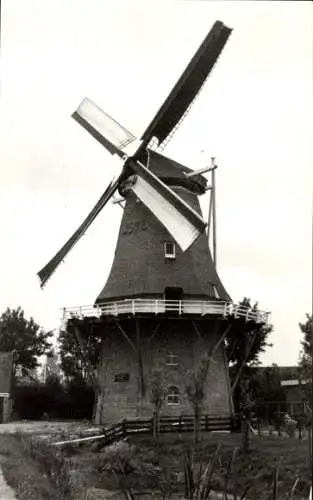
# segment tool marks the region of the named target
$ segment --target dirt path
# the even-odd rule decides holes
[[[66,422],[59,421],[55,422],[51,421],[25,421],[21,420],[7,423],[0,424],[0,433],[13,433],[18,430],[22,430],[24,432],[32,432],[39,433],[47,431],[64,431],[69,430],[75,428],[91,428],[95,426],[85,424],[82,422],[64,421]]]
[[[96,434],[102,429],[87,422],[76,422],[70,421],[65,422],[35,421],[17,421],[3,424],[0,424],[0,434],[12,434],[20,431],[24,433],[38,436],[43,438],[52,439],[57,436],[64,435],[70,437],[82,434],[87,436],[89,435]]]
[[[0,500],[17,500],[15,494],[13,490],[10,486],[8,486],[6,482],[2,471],[1,466],[0,467]]]

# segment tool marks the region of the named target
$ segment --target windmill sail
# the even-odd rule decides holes
[[[71,116],[79,123],[112,154],[117,154],[121,155],[121,151],[130,143],[135,140],[135,136],[90,100],[86,97],[77,109]]]
[[[57,253],[48,263],[46,266],[41,269],[38,274],[42,288],[44,285],[51,276],[58,266],[63,260],[69,252],[79,240],[85,232],[117,189],[119,184],[119,179],[111,182],[94,207],[83,222],[75,232]]]
[[[132,142],[124,146],[124,151],[119,149],[119,143],[121,143],[122,135],[121,133],[118,140],[118,133],[112,140],[112,137],[115,133],[115,125],[117,122],[110,117],[112,128],[102,127],[103,123],[107,124],[106,115],[103,111],[88,100],[85,99],[82,104],[78,109],[79,123],[81,119],[88,121],[88,127],[92,127],[92,132],[84,124],[83,126],[104,145],[109,144],[109,151],[113,154],[115,158],[123,159],[125,163],[123,171],[121,175],[125,179],[133,172],[138,174],[137,182],[131,188],[142,202],[147,206],[167,229],[177,242],[183,251],[186,250],[205,229],[206,225],[205,221],[185,202],[171,189],[153,174],[143,165],[135,159],[137,155],[142,149],[143,141],[136,139],[132,136]],[[103,135],[103,129],[108,130],[111,135],[109,139]],[[116,132],[121,132],[117,126]],[[95,114],[89,113],[90,110],[95,112]],[[110,141],[115,140],[115,145]],[[84,103],[88,103],[86,109]],[[102,121],[102,113],[105,118]]]
[[[183,251],[187,249],[204,230],[206,226],[204,220],[175,193],[146,168],[141,163],[131,159],[135,157],[142,148],[143,141],[136,139],[132,135],[127,143],[127,134],[126,130],[104,112],[97,106],[87,99],[84,100],[78,109],[72,116],[101,143],[117,158],[122,158],[126,161],[122,177],[126,178],[128,169],[133,171],[139,175],[136,184],[131,188],[142,202],[148,207],[172,235]],[[120,144],[124,144],[124,152],[119,148]],[[102,135],[108,133],[109,137]]]
[[[184,252],[198,237],[205,229],[206,224],[202,217],[171,189],[167,186],[156,176],[143,165],[139,162],[131,161],[130,166],[138,175],[135,184],[130,188],[165,227],[177,242]]]
[[[154,118],[142,136],[143,143],[146,147],[153,136],[157,138],[159,144],[166,140],[185,114],[200,90],[217,60],[225,45],[232,30],[219,21],[216,21],[209,33],[188,65],[186,69],[159,110]]]

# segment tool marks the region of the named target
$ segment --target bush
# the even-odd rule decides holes
[[[66,418],[75,419],[86,419],[91,420],[93,415],[93,409],[95,397],[95,393],[92,387],[80,384],[71,383],[67,387],[66,393],[68,402],[68,409]]]
[[[19,443],[24,453],[37,463],[42,473],[48,477],[55,487],[58,493],[58,500],[66,500],[71,498],[70,472],[71,462],[63,456],[63,454],[42,440],[37,440],[26,435],[19,431],[16,431],[15,437]]]
[[[154,452],[143,448],[130,445],[126,442],[120,441],[109,446],[103,451],[99,458],[99,462],[98,469],[100,474],[111,474],[117,479],[117,486],[127,500],[135,499],[134,491],[141,492],[152,486],[159,489],[159,480],[161,476],[161,470]]]
[[[13,413],[21,419],[38,420],[43,418],[48,419],[86,419],[90,420],[92,417],[94,398],[94,389],[85,385],[70,384],[66,387],[60,384],[54,383],[38,384],[16,386],[13,391]]]

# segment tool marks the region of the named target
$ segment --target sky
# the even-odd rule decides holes
[[[3,0],[2,6],[0,127],[0,218],[1,236],[0,283],[0,311],[19,306],[46,329],[59,329],[63,307],[92,304],[106,281],[112,262],[122,211],[118,205],[109,204],[42,291],[36,274],[59,249],[77,227],[117,172],[104,148],[70,117],[84,97],[89,97],[137,136],[143,132],[215,21],[219,20],[234,29],[222,54],[192,109],[164,153],[191,168],[202,168],[213,155],[217,163],[217,266],[222,281],[235,302],[246,296],[259,303],[259,309],[270,311],[274,329],[269,340],[274,344],[261,358],[263,363],[294,364],[298,361],[301,336],[298,324],[312,308],[312,234],[313,128],[312,101],[313,49],[312,2],[212,1],[118,0],[53,0]],[[205,217],[209,208],[206,194],[201,201]]]

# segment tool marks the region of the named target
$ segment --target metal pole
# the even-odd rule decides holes
[[[212,188],[211,186],[210,193],[209,211],[208,214],[208,227],[207,229],[208,245],[210,249],[210,244],[211,226],[212,213],[212,209],[213,199],[212,201],[213,193]],[[212,173],[211,171],[211,175],[212,177]]]
[[[212,223],[213,231],[213,260],[215,267],[217,267],[216,250],[216,194],[215,173],[215,169],[212,169],[212,189],[211,194],[212,198],[213,218],[213,225]],[[211,158],[212,164],[213,167],[215,164],[215,158]]]

